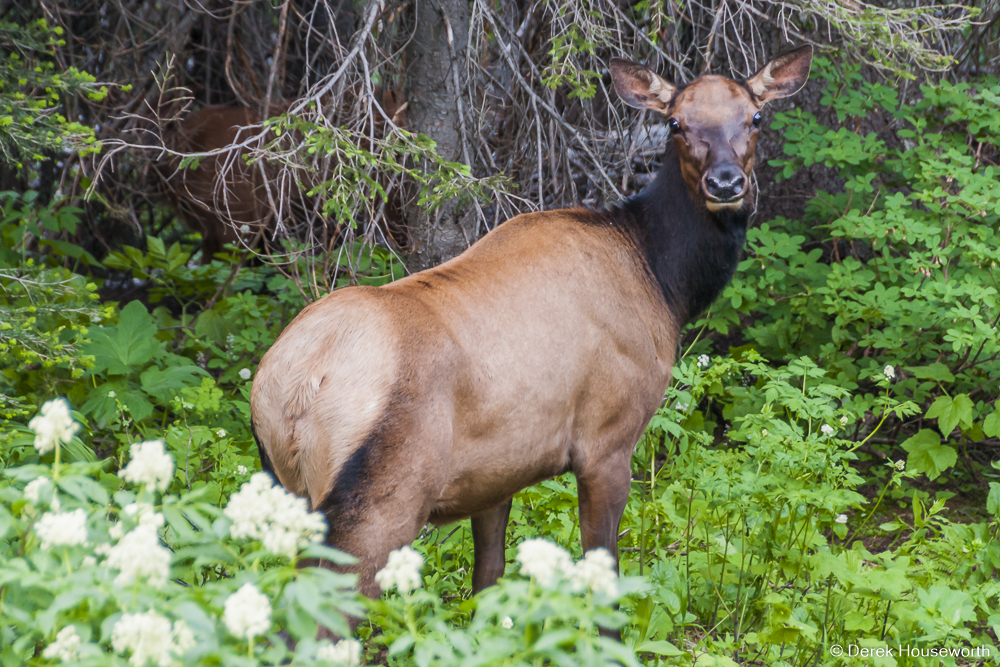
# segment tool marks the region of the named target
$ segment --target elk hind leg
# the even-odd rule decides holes
[[[627,503],[631,482],[631,448],[624,452],[619,452],[584,471],[577,472],[579,513],[582,544],[584,553],[596,548],[604,548],[615,558],[616,570],[618,569],[618,532],[625,507]],[[621,640],[620,631],[601,628],[602,635]]]

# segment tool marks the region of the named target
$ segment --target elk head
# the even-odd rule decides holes
[[[612,80],[619,95],[629,106],[656,111],[666,117],[677,150],[683,178],[694,199],[703,201],[709,211],[740,210],[750,191],[755,149],[762,119],[761,110],[768,101],[787,97],[799,91],[807,81],[812,59],[812,47],[807,45],[778,56],[745,81],[738,82],[723,76],[704,75],[685,85],[674,85],[644,66],[622,59],[611,59],[610,66]]]

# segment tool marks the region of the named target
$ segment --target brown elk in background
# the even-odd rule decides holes
[[[181,158],[174,156],[157,166],[156,173],[165,185],[168,200],[187,227],[202,234],[202,263],[208,263],[224,244],[237,242],[242,226],[251,230],[243,239],[249,242],[261,228],[271,224],[273,216],[272,198],[278,195],[273,189],[269,198],[264,177],[272,176],[269,167],[246,163],[247,149],[242,149],[235,156],[226,152],[202,158],[195,168],[179,169]],[[247,107],[232,105],[207,105],[190,114],[164,132],[163,141],[166,147],[176,153],[210,153],[246,141],[260,131],[261,116],[258,112]],[[405,126],[406,104],[399,93],[391,89],[375,88],[375,96],[381,101],[384,112],[398,126]],[[285,113],[293,103],[287,102],[272,108],[271,116]],[[385,121],[375,123],[379,135],[384,131]]]
[[[813,50],[805,46],[774,59],[744,83],[711,74],[676,87],[645,67],[621,59],[610,62],[615,89],[628,105],[662,113],[672,131],[661,171],[646,190],[606,210],[569,209],[522,215],[500,225],[456,259],[382,287],[352,287],[337,291],[303,309],[262,359],[251,392],[252,423],[264,469],[272,472],[288,490],[309,498],[312,508],[325,512],[329,527],[327,544],[358,557],[359,588],[370,597],[380,594],[374,578],[390,551],[414,540],[426,522],[441,524],[471,516],[475,558],[473,590],[493,584],[504,571],[504,543],[512,496],[523,488],[571,470],[577,477],[583,551],[602,547],[617,556],[617,532],[630,489],[632,450],[663,399],[671,374],[680,330],[715,299],[735,272],[757,195],[751,176],[762,108],[767,101],[795,94],[807,81]]]

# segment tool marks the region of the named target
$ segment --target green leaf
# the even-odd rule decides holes
[[[191,363],[187,358],[174,356],[178,361],[183,359],[183,365],[173,365],[161,370],[155,366],[150,366],[141,374],[140,379],[142,389],[151,396],[165,403],[180,389],[199,384],[198,376],[208,376],[207,371]]]
[[[940,444],[941,440],[937,432],[930,429],[923,429],[915,435],[903,442],[901,446],[909,453],[907,460],[907,467],[912,471],[926,474],[929,479],[936,479],[945,470],[954,465],[957,460],[957,453],[952,447]]]
[[[160,342],[155,337],[158,330],[144,305],[138,301],[132,301],[121,311],[117,327],[94,328],[90,333],[91,343],[85,346],[84,352],[95,357],[94,373],[105,371],[109,374],[125,375],[148,363],[160,349]]]
[[[987,416],[983,423],[982,428],[986,436],[991,437],[1000,437],[1000,410],[995,410],[994,412]]]
[[[938,397],[925,415],[929,420],[937,417],[939,428],[946,437],[960,424],[967,428],[973,424],[973,409],[974,405],[971,399],[965,394],[959,394],[953,398],[946,396]]]
[[[990,489],[987,501],[987,511],[1000,519],[1000,483],[990,482],[989,486]]]
[[[635,651],[642,653],[652,653],[656,655],[667,656],[680,656],[686,653],[669,642],[661,640],[652,640],[643,642],[636,647]]]
[[[955,381],[955,377],[945,365],[939,362],[935,362],[927,366],[917,367],[906,367],[916,378],[923,379],[930,379],[942,382],[950,383]]]
[[[739,667],[739,665],[727,656],[717,655],[711,655],[707,653],[702,653],[698,658],[694,664],[694,667]]]

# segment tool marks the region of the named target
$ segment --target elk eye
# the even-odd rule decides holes
[[[671,132],[675,134],[681,132],[681,126],[679,122],[676,118],[670,118],[668,121],[668,126]]]
[[[752,123],[754,127],[760,127],[762,120],[762,116],[760,112],[756,112],[752,119]]]

